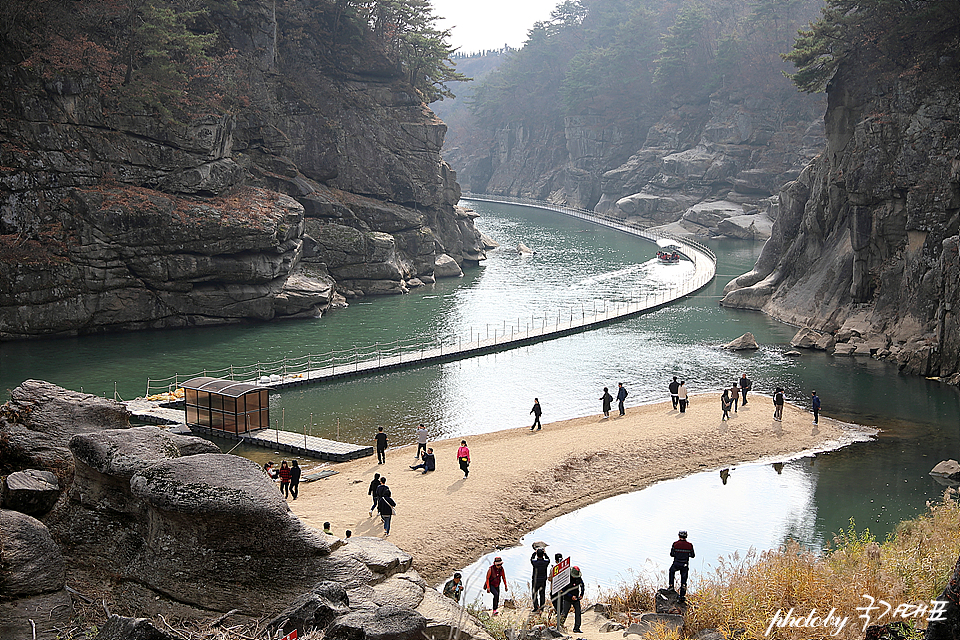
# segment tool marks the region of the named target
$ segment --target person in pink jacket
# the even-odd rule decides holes
[[[464,480],[469,476],[470,453],[465,440],[461,440],[461,445],[458,449],[457,456],[460,468],[464,473]]]

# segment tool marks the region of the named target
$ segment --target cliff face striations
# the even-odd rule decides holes
[[[958,257],[958,219],[960,204],[960,65],[955,38],[926,63],[876,70],[876,61],[856,57],[841,64],[829,87],[825,123],[827,142],[825,151],[780,191],[780,215],[753,271],[728,283],[721,305],[757,309],[787,322],[833,333],[837,341],[867,346],[853,352],[892,358],[905,372],[934,376],[957,376],[960,366],[960,329],[956,316],[960,299],[960,261]]]
[[[79,73],[43,78],[6,51],[0,100],[0,339],[315,316],[346,298],[367,294],[398,293],[433,279],[437,261],[476,264],[483,256],[472,216],[455,207],[460,194],[455,175],[439,156],[446,127],[403,80],[399,68],[362,34],[333,39],[333,4],[255,2],[231,4],[210,15],[225,49],[233,52],[234,100],[230,109],[186,118],[161,118],[146,110],[117,110],[96,76]]]

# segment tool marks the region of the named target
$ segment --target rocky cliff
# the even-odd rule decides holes
[[[782,81],[775,87],[751,94],[720,91],[705,101],[676,104],[662,111],[639,112],[627,121],[602,114],[565,117],[562,122],[516,122],[496,131],[483,151],[464,144],[444,155],[458,168],[460,182],[466,191],[543,199],[591,209],[647,227],[675,224],[670,231],[706,235],[721,233],[764,240],[777,213],[771,198],[785,181],[792,180],[817,153],[823,144],[822,98],[797,94]],[[737,216],[750,216],[727,229],[719,228],[720,221]],[[724,203],[709,208],[714,212],[707,217],[693,207],[699,203]],[[766,228],[766,232],[743,232],[752,223]]]
[[[760,310],[784,321],[833,334],[835,341],[855,346],[845,352],[892,358],[907,373],[958,378],[960,367],[960,329],[956,316],[960,301],[958,243],[960,204],[960,62],[955,33],[925,60],[901,60],[877,70],[876,61],[853,56],[841,65],[828,88],[825,150],[779,193],[780,215],[754,269],[728,284],[721,305]]]
[[[383,539],[364,537],[341,539],[303,525],[291,512],[285,500],[255,462],[220,452],[210,441],[150,427],[129,427],[126,409],[119,403],[62,389],[46,382],[28,380],[12,392],[13,399],[0,407],[0,485],[8,485],[13,474],[33,467],[35,474],[55,472],[64,480],[57,504],[31,516],[16,510],[23,503],[0,491],[0,637],[50,639],[85,633],[109,610],[124,616],[159,616],[193,626],[222,612],[248,620],[260,635],[266,617],[272,638],[296,630],[302,634],[325,629],[324,637],[340,640],[411,640],[424,637],[461,637],[470,640],[492,640],[457,603],[430,587],[414,568],[414,558]],[[96,611],[84,610],[81,590],[98,596]],[[97,636],[98,637],[168,637],[157,634]]]
[[[229,112],[196,116],[180,123],[148,113],[122,113],[110,108],[97,78],[80,74],[42,79],[5,54],[0,95],[0,339],[209,324],[316,315],[347,297],[398,292],[433,280],[437,262],[475,265],[483,256],[473,217],[455,207],[460,195],[455,175],[439,156],[446,127],[403,80],[399,68],[361,37],[331,45],[332,4],[242,2],[211,16],[227,48],[236,52],[243,96]]]

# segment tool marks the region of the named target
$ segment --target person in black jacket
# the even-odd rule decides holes
[[[423,455],[422,461],[419,465],[410,466],[411,470],[423,469],[423,474],[430,472],[435,470],[435,455],[432,448],[428,447]]]
[[[533,569],[532,579],[531,582],[532,586],[533,612],[538,613],[542,611],[545,605],[545,595],[548,570],[550,563],[550,559],[542,547],[535,550],[531,557],[531,562]]]
[[[377,508],[377,499],[376,492],[380,484],[380,473],[375,473],[374,477],[369,486],[368,491],[368,495],[370,495],[372,499],[372,505],[370,508],[370,517],[374,516],[373,515],[373,511]]]
[[[745,373],[743,373],[739,382],[739,384],[742,396],[742,400],[741,404],[745,407],[747,403],[748,405],[747,396],[748,392],[752,389],[752,382]]]
[[[379,427],[375,437],[377,457],[378,459],[378,464],[385,464],[385,452],[388,443],[386,434],[384,432],[383,427]]]
[[[668,386],[674,410],[678,409],[679,403],[679,399],[678,392],[680,384],[677,377],[675,375],[671,381]]]
[[[579,567],[573,566],[570,572],[570,582],[564,588],[561,593],[561,605],[558,614],[558,629],[563,627],[565,621],[570,607],[574,609],[575,617],[573,633],[582,633],[580,626],[582,613],[581,608],[581,601],[585,592],[585,587]]]
[[[302,471],[297,460],[293,460],[290,472],[290,486],[289,491],[295,501],[297,499],[299,490],[299,485]]]
[[[396,502],[392,499],[392,495],[390,490],[385,483],[385,477],[381,477],[381,484],[376,493],[377,499],[377,510],[383,523],[384,529],[384,537],[389,536],[390,532],[392,517],[395,513]]]
[[[540,420],[542,414],[542,410],[538,398],[535,398],[535,401],[533,407],[530,412],[532,414],[535,416],[534,422],[530,429],[532,431],[536,427],[537,431],[541,429],[541,425]]]

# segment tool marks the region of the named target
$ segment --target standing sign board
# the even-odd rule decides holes
[[[571,567],[570,558],[568,557],[563,560],[554,566],[551,572],[551,595],[555,595],[570,583],[570,575]]]

